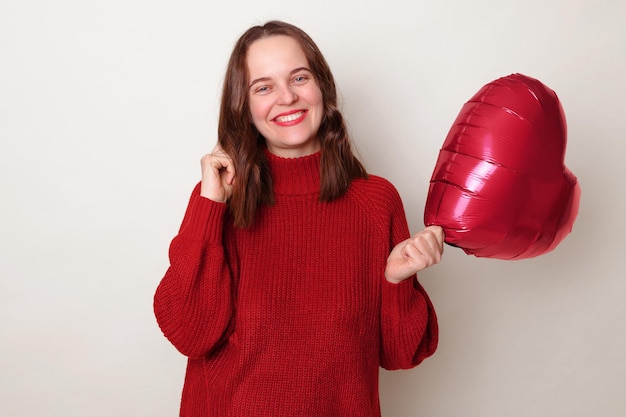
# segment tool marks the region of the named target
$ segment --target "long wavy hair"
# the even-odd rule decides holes
[[[321,164],[320,168],[321,186],[319,200],[327,202],[343,196],[354,178],[366,178],[368,174],[358,158],[353,154],[347,129],[337,104],[337,93],[333,75],[324,57],[318,47],[306,33],[294,25],[279,21],[269,21],[263,25],[253,26],[244,33],[235,44],[229,60],[224,80],[218,130],[218,141],[221,147],[233,160],[236,176],[231,197],[228,202],[235,226],[246,227],[253,223],[259,206],[263,204],[272,205],[274,200],[272,179],[264,151],[266,141],[254,126],[249,107],[249,84],[246,57],[250,45],[260,39],[284,34],[294,39],[300,44],[322,93],[324,112],[318,134],[321,145]]]

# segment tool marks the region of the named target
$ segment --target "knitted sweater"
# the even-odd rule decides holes
[[[253,227],[234,228],[225,205],[199,196],[199,184],[193,192],[179,232],[170,245],[170,266],[157,289],[154,300],[155,315],[164,334],[177,349],[188,358],[180,415],[184,417],[353,417],[380,416],[378,389],[379,367],[393,369],[414,367],[435,351],[438,338],[437,320],[430,300],[415,277],[394,285],[384,278],[385,261],[394,245],[410,236],[399,194],[389,182],[377,176],[354,180],[343,197],[330,203],[318,201],[320,153],[290,160],[268,155],[274,181],[275,205],[260,207]]]

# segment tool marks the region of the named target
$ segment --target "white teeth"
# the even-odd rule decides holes
[[[290,122],[295,120],[301,117],[303,113],[302,111],[300,112],[294,113],[289,115],[278,117],[277,116],[276,121],[284,123],[285,122]]]

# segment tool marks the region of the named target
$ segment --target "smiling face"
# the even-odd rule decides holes
[[[317,81],[312,73],[307,59],[298,42],[290,36],[278,35],[260,39],[250,45],[246,57],[249,85],[249,106],[254,125],[265,139],[269,151],[278,156],[289,158],[309,155],[320,150],[320,142],[317,135],[323,115],[323,97]]]

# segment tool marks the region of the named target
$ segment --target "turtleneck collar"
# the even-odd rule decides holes
[[[301,157],[293,158],[285,158],[277,156],[265,150],[274,183],[273,188],[275,194],[299,195],[319,193],[320,189],[320,172],[321,152]]]

